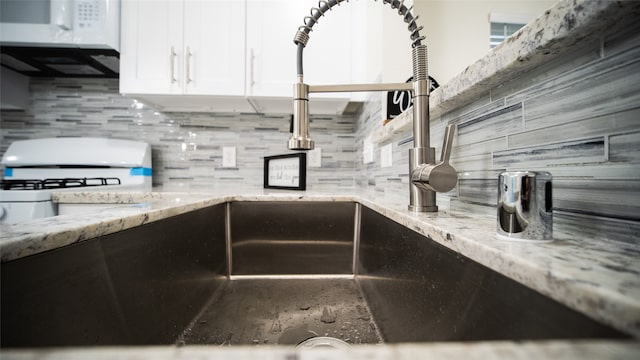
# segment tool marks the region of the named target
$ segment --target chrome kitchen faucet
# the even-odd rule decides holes
[[[440,161],[435,163],[435,149],[429,146],[429,84],[427,66],[427,46],[420,44],[425,38],[418,33],[424,28],[415,24],[418,17],[411,14],[411,9],[406,7],[403,0],[383,0],[382,2],[397,10],[407,24],[412,44],[413,82],[407,83],[329,85],[311,86],[303,82],[303,51],[313,27],[323,15],[334,6],[349,0],[320,0],[317,7],[312,8],[309,15],[305,17],[294,38],[294,42],[297,46],[297,81],[294,85],[293,124],[293,133],[288,143],[288,148],[292,150],[313,150],[314,142],[309,136],[308,94],[327,92],[351,92],[408,90],[412,92],[413,106],[413,125],[414,147],[409,150],[410,197],[409,210],[420,212],[438,212],[435,192],[447,192],[454,188],[457,182],[457,172],[449,163],[449,159],[454,132],[454,125],[449,125],[445,132],[444,142]]]

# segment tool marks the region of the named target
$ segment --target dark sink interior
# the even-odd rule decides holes
[[[295,345],[309,338],[320,336],[337,338],[352,344],[363,343],[378,343],[382,341],[362,294],[355,281],[351,279],[324,279],[247,279],[230,281],[211,302],[179,338],[179,344],[278,344]]]
[[[205,208],[73,245],[1,264],[1,347],[39,347],[50,346],[200,344],[237,345],[296,344],[313,337],[333,337],[352,344],[447,341],[603,338],[629,338],[626,334],[599,323],[457,253],[361,205],[350,202],[233,202]]]

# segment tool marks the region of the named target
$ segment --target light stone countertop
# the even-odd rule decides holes
[[[3,262],[60,247],[227,201],[356,201],[432,239],[437,242],[595,319],[633,335],[636,339],[629,342],[607,341],[496,342],[357,346],[347,353],[333,353],[329,356],[306,354],[294,357],[291,349],[275,347],[228,348],[195,347],[95,348],[91,349],[25,350],[2,350],[2,358],[32,359],[49,358],[149,358],[308,359],[333,358],[402,359],[431,357],[452,359],[537,358],[639,358],[640,349],[640,246],[607,241],[596,238],[557,237],[553,243],[545,244],[518,243],[499,240],[495,233],[495,221],[493,217],[469,213],[441,212],[434,214],[417,214],[406,211],[407,199],[390,198],[378,193],[352,189],[301,192],[238,188],[200,192],[195,191],[132,193],[65,192],[56,194],[57,202],[114,204],[114,208],[104,209],[84,215],[61,216],[10,225],[0,225],[0,255]],[[434,114],[467,102],[487,89],[543,62],[548,58],[569,53],[574,46],[594,32],[620,29],[628,19],[637,19],[640,12],[640,2],[563,0],[522,30],[519,35],[508,40],[431,95],[430,105]]]

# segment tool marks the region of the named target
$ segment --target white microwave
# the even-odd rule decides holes
[[[39,76],[108,77],[117,78],[119,70],[120,27],[120,0],[0,0],[0,40],[1,62],[3,66],[29,76]]]
[[[4,45],[49,46],[63,46],[87,48],[108,48],[119,51],[120,25],[120,0],[0,0],[0,42]]]

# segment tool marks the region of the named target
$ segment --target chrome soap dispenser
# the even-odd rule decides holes
[[[501,173],[499,177],[498,188],[497,219],[497,234],[504,239],[534,242],[548,242],[553,240],[552,186],[552,175],[548,172],[515,171]]]

